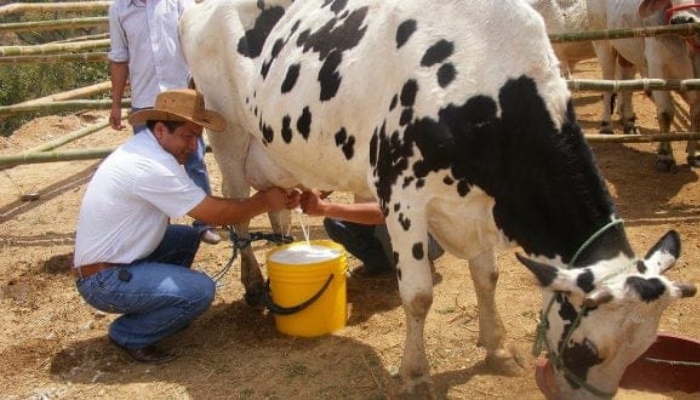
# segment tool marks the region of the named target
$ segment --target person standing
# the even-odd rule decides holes
[[[109,9],[110,50],[108,54],[112,87],[112,105],[110,115],[110,124],[113,129],[120,130],[124,129],[121,120],[121,102],[128,83],[130,87],[132,112],[153,107],[157,94],[167,90],[188,87],[189,70],[181,48],[178,32],[178,23],[185,9],[192,4],[192,0],[114,0]],[[204,139],[200,137],[198,148],[185,163],[185,169],[192,180],[209,195],[212,191],[204,159],[205,149]],[[222,239],[210,226],[196,220],[192,223],[199,233],[202,241],[214,245]],[[134,125],[134,134],[138,134],[147,130],[145,125]]]
[[[247,220],[261,213],[296,208],[299,203],[299,191],[289,193],[279,188],[260,191],[247,200],[229,199],[208,195],[189,178],[182,165],[196,149],[204,126],[211,131],[223,131],[225,123],[221,115],[205,108],[202,95],[192,89],[165,91],[158,95],[154,108],[138,111],[130,116],[130,122],[147,124],[147,131],[134,135],[101,163],[90,182],[82,200],[77,224],[72,273],[76,280],[77,290],[86,302],[101,311],[122,314],[111,323],[109,329],[109,339],[136,361],[147,363],[162,363],[174,359],[178,354],[172,350],[156,347],[155,343],[186,327],[209,308],[214,299],[215,283],[207,274],[190,269],[200,243],[199,234],[193,226],[172,224],[169,219],[187,216],[212,224],[230,224]]]

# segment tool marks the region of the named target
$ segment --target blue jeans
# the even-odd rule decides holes
[[[211,187],[204,159],[205,153],[205,145],[203,137],[200,137],[197,151],[192,154],[187,160],[184,167],[188,175],[197,186],[204,190],[206,194],[211,195]],[[194,220],[193,226],[199,234],[211,228],[210,226],[202,222]],[[136,134],[147,131],[148,129],[146,125],[138,125],[133,127],[135,135]],[[144,109],[142,108],[132,108],[132,113]]]
[[[185,327],[208,309],[213,301],[215,293],[215,283],[207,274],[189,270],[200,243],[199,235],[193,227],[182,225],[169,225],[162,241],[153,253],[144,259],[127,264],[119,264],[76,282],[78,291],[87,303],[103,312],[123,314],[112,322],[109,328],[109,336],[121,346],[138,349],[143,348],[169,336]]]
[[[361,224],[340,220],[325,218],[323,224],[330,239],[344,246],[346,250],[361,261],[364,265],[366,272],[371,275],[390,271],[394,268],[393,253],[386,225],[371,225]],[[445,252],[436,241],[429,234],[428,251],[428,259],[433,262]]]

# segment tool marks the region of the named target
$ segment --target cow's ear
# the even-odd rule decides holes
[[[671,7],[670,0],[644,0],[640,5],[639,9],[639,13],[640,17],[645,18],[660,10],[664,10]]]
[[[671,230],[664,235],[648,252],[644,258],[644,263],[649,273],[656,274],[661,274],[672,267],[676,262],[680,255],[681,247],[680,235],[675,231]]]
[[[541,285],[555,291],[569,292],[579,290],[576,284],[576,280],[575,273],[568,273],[568,271],[543,263],[534,260],[517,253],[516,254],[517,259],[533,273]]]

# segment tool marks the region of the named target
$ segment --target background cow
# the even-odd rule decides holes
[[[634,255],[607,191],[575,119],[571,99],[540,16],[521,0],[448,2],[371,0],[241,1],[203,0],[186,13],[181,24],[182,44],[195,79],[209,106],[226,115],[228,131],[208,136],[228,185],[253,183],[256,188],[274,184],[290,188],[298,185],[370,195],[380,201],[394,246],[399,289],[406,314],[406,342],[400,371],[409,392],[417,388],[430,392],[430,373],[423,340],[424,323],[432,302],[432,276],[426,254],[428,231],[450,252],[468,261],[479,305],[479,343],[487,349],[487,363],[505,374],[521,372],[517,358],[506,347],[506,334],[493,296],[498,276],[494,252],[499,245],[519,244],[528,255],[519,257],[543,285],[545,342],[556,364],[557,387],[566,398],[591,396],[590,388],[613,394],[624,368],[654,341],[661,313],[673,300],[696,293],[693,286],[673,283],[661,275],[678,258],[680,241],[676,232],[665,235],[642,260]]]
[[[605,69],[618,54],[630,63],[618,63],[622,79],[633,79],[637,68],[643,77],[667,79],[688,79],[700,77],[700,59],[698,55],[697,35],[685,39],[675,35],[665,35],[643,38],[637,38],[595,42],[596,50],[600,61],[604,79],[613,79],[613,71]],[[700,6],[695,1],[681,0],[632,0],[607,1],[603,0],[587,0],[591,29],[637,28],[637,27],[694,22],[700,22]],[[660,133],[669,133],[674,118],[675,108],[670,91],[653,91],[652,95],[656,106]],[[680,94],[690,106],[690,131],[697,132],[700,125],[700,94],[696,91],[680,92]],[[657,153],[657,169],[661,171],[675,171],[676,165],[670,142],[659,142]],[[688,165],[695,167],[700,167],[700,160],[696,155],[696,141],[689,141],[686,149]],[[626,112],[627,117],[635,115],[631,109],[631,92],[623,92],[623,102],[630,107]]]
[[[601,70],[603,79],[631,79],[636,72],[626,60],[620,58],[608,41],[597,41],[595,45],[590,41],[572,41],[574,42],[552,43],[555,53],[561,62],[564,75],[567,79],[571,79],[575,64],[583,60],[597,57],[601,66]],[[589,19],[587,0],[525,0],[543,16],[548,34],[557,34],[588,31],[592,29]],[[617,104],[617,110],[623,124],[623,131],[626,134],[639,132],[634,123],[636,119],[631,105],[632,95],[628,92],[623,94]],[[603,91],[603,112],[601,118],[600,132],[606,134],[614,133],[612,121],[612,117],[615,107],[616,94],[612,91]],[[600,20],[593,25],[600,26]],[[617,66],[620,61],[621,67]]]

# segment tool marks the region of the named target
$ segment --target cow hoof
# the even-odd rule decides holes
[[[253,308],[263,308],[266,306],[265,297],[263,293],[245,293],[244,298],[247,305]]]
[[[434,389],[432,384],[429,379],[419,379],[421,380],[414,381],[409,384],[405,385],[398,398],[402,400],[435,399]]]
[[[667,173],[676,173],[677,171],[677,167],[674,159],[666,159],[660,158],[656,160],[656,169],[658,172]]]
[[[486,364],[490,370],[496,373],[507,376],[521,376],[525,373],[526,367],[526,363],[525,358],[521,356],[517,350],[511,349],[512,353],[507,352],[503,352],[503,354],[498,354],[486,357]]]
[[[700,167],[700,156],[688,156],[687,159],[687,164],[691,167],[697,168]]]
[[[637,125],[634,125],[630,126],[625,126],[623,129],[623,133],[626,135],[633,135],[631,134],[637,135],[641,134],[639,127],[635,126]]]

